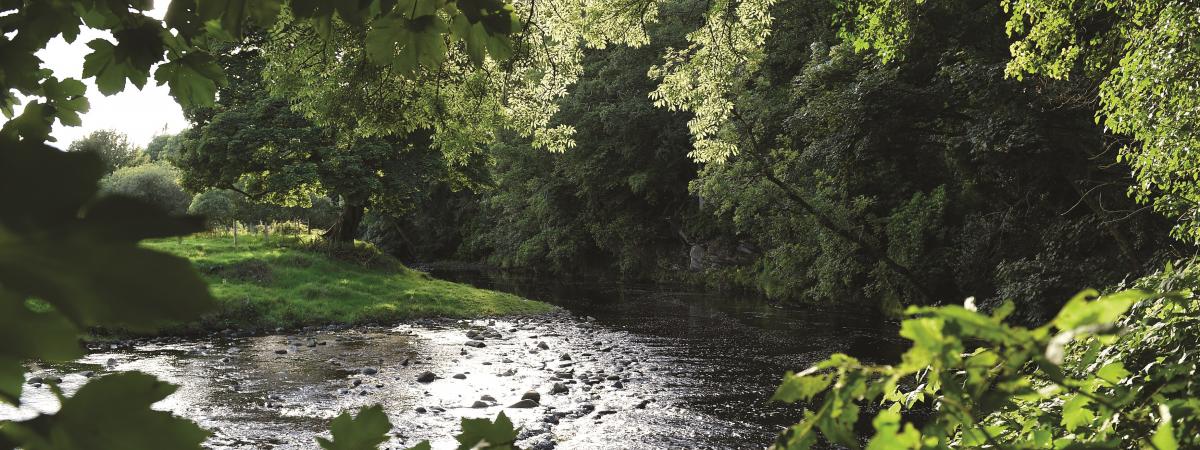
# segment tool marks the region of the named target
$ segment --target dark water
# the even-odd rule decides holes
[[[739,424],[768,440],[758,441],[765,446],[779,429],[797,422],[801,416],[800,408],[769,404],[769,398],[785,372],[802,370],[834,353],[844,353],[871,363],[894,363],[909,344],[897,335],[897,324],[870,312],[833,307],[782,305],[751,294],[703,292],[693,288],[659,284],[633,284],[606,282],[570,281],[461,270],[433,270],[436,277],[516,294],[560,306],[577,316],[590,317],[606,328],[628,332],[631,340],[665,350],[674,357],[670,368],[677,379],[679,400],[693,408]]]
[[[468,272],[437,272],[442,277],[511,292],[560,305],[566,312],[542,317],[467,321],[426,321],[346,330],[310,329],[265,336],[216,335],[201,339],[169,338],[127,342],[94,350],[74,364],[30,367],[31,376],[62,376],[62,386],[69,395],[87,380],[83,372],[143,371],[180,386],[179,391],[155,407],[193,419],[214,433],[206,446],[221,449],[309,449],[338,413],[380,403],[396,426],[385,448],[405,448],[427,438],[438,448],[456,448],[453,436],[462,418],[496,417],[501,411],[523,430],[519,444],[529,449],[762,448],[800,416],[799,408],[766,403],[784,371],[802,369],[836,351],[883,363],[898,355],[902,346],[892,325],[861,312],[778,307],[750,296],[702,293],[674,287],[490,277]],[[45,386],[26,385],[22,409],[0,407],[0,419],[19,419],[57,410],[57,402]],[[540,393],[540,404],[534,408],[511,408],[528,390]],[[488,333],[484,348],[469,347],[471,331]],[[440,376],[425,384],[415,380],[425,370]],[[561,384],[567,392],[554,393],[554,384]]]

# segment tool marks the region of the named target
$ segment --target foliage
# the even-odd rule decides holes
[[[182,134],[161,134],[153,137],[144,150],[144,152],[151,162],[174,162],[180,155],[183,138]]]
[[[71,143],[68,147],[68,151],[92,152],[99,156],[104,165],[104,174],[110,174],[119,169],[136,166],[145,163],[145,158],[139,149],[130,144],[126,135],[112,130],[97,130]]]
[[[205,286],[184,259],[138,247],[140,239],[189,233],[202,229],[197,218],[172,218],[143,201],[119,195],[96,197],[103,166],[97,154],[89,152],[62,152],[43,144],[17,143],[5,138],[0,151],[0,307],[7,311],[0,316],[0,327],[8,338],[0,348],[0,398],[11,404],[19,404],[25,359],[64,361],[83,354],[75,336],[94,326],[146,331],[170,322],[194,320],[214,305]],[[204,435],[193,423],[149,410],[150,405],[170,393],[173,388],[143,376],[131,374],[103,378],[85,386],[55,414],[43,414],[24,422],[0,423],[0,442],[25,448],[103,448],[113,438],[129,448],[197,448]],[[49,304],[48,311],[30,311],[27,301],[33,297]],[[150,433],[144,428],[145,423],[160,424]],[[101,418],[127,418],[113,422]]]
[[[121,168],[100,180],[100,195],[118,194],[138,199],[156,206],[172,215],[181,215],[186,213],[193,198],[179,185],[179,174],[176,169],[161,163],[153,163],[136,166]]]
[[[439,153],[428,148],[429,140],[427,134],[415,132],[405,137],[358,137],[348,133],[340,135],[337,128],[319,127],[290,109],[288,100],[269,94],[260,73],[265,62],[257,50],[232,48],[219,54],[218,59],[232,77],[229,85],[219,90],[220,98],[212,108],[194,108],[187,111],[194,124],[175,163],[183,169],[185,184],[196,190],[213,188],[234,189],[243,193],[265,213],[267,203],[285,207],[307,207],[313,198],[327,196],[340,199],[341,212],[328,235],[333,241],[348,242],[356,237],[364,209],[382,209],[400,213],[410,206],[424,186],[453,176]]]
[[[229,227],[239,218],[239,213],[242,208],[240,194],[226,190],[211,190],[195,195],[187,209],[189,214],[205,217],[209,224],[213,225]]]
[[[490,147],[496,163],[490,170],[492,188],[482,191],[465,242],[466,254],[483,254],[489,262],[504,267],[546,268],[557,273],[576,274],[587,267],[620,273],[623,277],[650,277],[663,266],[687,264],[680,234],[697,235],[687,227],[699,221],[695,200],[687,190],[687,182],[696,175],[696,167],[687,156],[689,146],[684,115],[655,108],[647,98],[654,85],[644,74],[664,47],[681,39],[689,24],[671,19],[649,29],[653,44],[640,48],[612,48],[590,51],[583,61],[584,75],[563,100],[555,121],[574,126],[578,146],[562,154],[542,155],[521,139],[506,139]],[[666,8],[670,17],[685,17],[699,8],[690,2]]]
[[[988,446],[998,448],[1173,448],[1194,446],[1200,431],[1195,388],[1189,375],[1199,361],[1189,353],[1179,355],[1175,349],[1194,344],[1197,313],[1193,291],[1200,266],[1190,265],[1180,272],[1168,271],[1139,280],[1137,288],[1102,296],[1086,290],[1068,302],[1051,323],[1032,329],[1006,324],[1005,317],[1013,311],[1012,303],[988,316],[977,312],[971,299],[964,306],[908,309],[900,334],[914,343],[896,366],[870,366],[838,353],[800,373],[787,375],[773,398],[786,402],[807,401],[813,406],[802,422],[790,428],[776,443],[776,448],[809,448],[821,439],[853,448],[861,447],[853,432],[865,403],[881,402],[867,448],[939,448]],[[1140,288],[1163,289],[1159,293]]]

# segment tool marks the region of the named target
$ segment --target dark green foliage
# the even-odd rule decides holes
[[[356,417],[351,417],[348,412],[342,414],[333,420],[330,426],[330,430],[333,439],[318,438],[319,445],[326,450],[355,450],[375,448],[387,440],[387,434],[392,426],[382,408],[378,404],[360,410]]]
[[[202,229],[197,218],[171,218],[153,206],[135,198],[112,195],[96,200],[103,164],[95,152],[61,152],[45,145],[5,140],[0,148],[0,299],[6,312],[0,316],[0,326],[8,338],[0,346],[0,398],[16,405],[24,379],[22,365],[25,359],[67,360],[82,354],[75,336],[94,326],[146,331],[170,322],[195,320],[214,305],[206,287],[186,260],[138,247],[140,239],[190,233]],[[41,415],[27,422],[3,424],[0,430],[4,440],[26,448],[110,448],[118,441],[123,448],[196,448],[206,434],[190,422],[148,408],[174,389],[142,375],[129,374],[97,379],[63,402],[63,408],[54,415]],[[30,311],[26,299],[39,298],[51,307],[48,311]]]
[[[1070,295],[1070,286],[1111,283],[1145,267],[1165,245],[1160,231],[1168,228],[1162,220],[1140,210],[1123,195],[1129,169],[1096,159],[1109,140],[1092,121],[1092,105],[1072,101],[1087,87],[1063,82],[1045,82],[1036,89],[1003,77],[1008,56],[999,7],[993,2],[952,2],[930,10],[916,24],[920,30],[907,45],[907,57],[888,66],[854,53],[848,44],[825,46],[822,42],[836,42],[831,29],[801,13],[825,2],[795,1],[780,4],[781,26],[793,32],[779,33],[769,42],[766,78],[780,82],[751,87],[738,122],[745,148],[730,164],[708,166],[694,186],[710,208],[764,252],[750,271],[757,284],[779,297],[882,303],[892,309],[909,302],[937,303],[978,295],[990,308],[1006,298],[1019,301],[1018,316],[1030,322],[1045,318],[1057,305],[1040,303]],[[772,178],[776,178],[830,219],[833,227],[801,208]],[[910,279],[880,261],[883,254],[914,275]],[[839,235],[845,231],[868,244],[862,246]],[[793,58],[812,41],[801,58]]]
[[[60,449],[101,450],[119,448],[132,450],[201,449],[200,443],[210,434],[191,421],[175,417],[171,413],[151,410],[151,406],[174,392],[176,387],[139,372],[127,372],[103,377],[86,384],[70,398],[60,398],[63,407],[53,415],[43,415],[29,421],[10,424],[2,431],[22,443],[22,448],[29,450],[56,450]]]
[[[685,16],[689,6],[674,4],[669,19],[652,29],[653,45],[641,48],[615,48],[590,52],[584,58],[584,75],[562,103],[556,121],[575,126],[577,147],[560,154],[547,154],[512,138],[491,148],[497,163],[490,173],[495,187],[480,193],[478,212],[463,210],[477,217],[468,232],[465,254],[482,256],[501,267],[546,269],[561,274],[577,274],[586,269],[614,272],[628,278],[647,278],[667,267],[687,267],[687,242],[699,225],[695,199],[687,191],[687,182],[695,176],[696,166],[686,155],[690,149],[684,115],[653,107],[648,95],[655,85],[644,74],[665,47],[677,44],[688,25],[673,18]]]
[[[336,242],[347,242],[358,236],[359,225],[367,208],[401,213],[413,203],[423,187],[446,174],[449,169],[438,152],[429,147],[428,133],[418,131],[403,137],[357,138],[337,135],[336,131],[318,127],[291,109],[286,99],[270,96],[260,75],[263,60],[256,50],[230,49],[221,55],[221,61],[231,75],[231,83],[220,91],[220,98],[213,108],[198,108],[187,111],[195,124],[188,134],[176,163],[182,169],[184,185],[194,190],[217,188],[240,191],[255,204],[304,205],[319,196],[338,197],[341,211],[335,223],[328,225],[327,237]]]

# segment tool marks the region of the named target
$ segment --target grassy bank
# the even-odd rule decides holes
[[[292,327],[311,324],[391,321],[425,317],[474,317],[547,312],[552,306],[512,295],[434,279],[423,273],[406,268],[391,258],[363,245],[333,251],[298,237],[272,237],[269,242],[258,236],[240,236],[236,246],[228,235],[201,234],[177,240],[173,238],[148,241],[144,246],[190,259],[209,283],[211,292],[218,301],[218,311],[197,325],[206,328],[233,326],[255,328]]]

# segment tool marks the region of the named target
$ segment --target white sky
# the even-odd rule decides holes
[[[128,82],[124,91],[111,96],[103,96],[90,79],[84,81],[88,88],[87,97],[90,103],[90,111],[81,115],[82,127],[68,127],[56,122],[51,135],[58,139],[53,145],[64,149],[73,141],[95,130],[112,129],[127,134],[134,145],[144,147],[155,135],[180,132],[188,125],[179,106],[170,95],[166,85],[158,86],[152,72],[145,86],[141,91]],[[95,38],[112,37],[109,33],[85,28],[81,30],[80,36],[70,45],[60,38],[53,39],[46,48],[37,53],[45,68],[50,68],[58,78],[81,78],[84,56],[92,51],[86,44]],[[161,18],[164,7],[147,12],[150,16]]]

